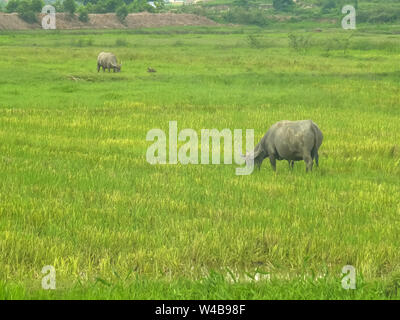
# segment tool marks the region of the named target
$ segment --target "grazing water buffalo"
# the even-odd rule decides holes
[[[322,133],[317,125],[312,120],[290,121],[284,120],[272,125],[253,151],[247,154],[245,158],[247,164],[254,159],[254,164],[259,168],[265,158],[269,157],[273,170],[276,171],[276,160],[287,160],[289,163],[289,167],[293,167],[294,161],[304,160],[306,164],[306,171],[312,170],[314,158],[318,167],[318,150],[322,143],[323,137]]]
[[[110,69],[113,69],[115,73],[116,72],[120,72],[121,70],[122,63],[120,64],[117,63],[117,59],[115,55],[111,53],[103,52],[102,52],[98,55],[97,64],[97,69],[99,73],[101,66],[103,69],[103,73],[107,68],[110,73]]]

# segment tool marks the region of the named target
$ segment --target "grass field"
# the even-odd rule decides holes
[[[399,26],[364,27],[353,33],[331,28],[315,34],[310,27],[264,29],[235,27],[153,29],[133,31],[0,32],[0,232],[0,299],[50,298],[199,299],[394,299],[400,298],[400,181],[400,59]],[[168,121],[177,120],[179,130],[190,127],[198,132],[204,128],[254,129],[256,143],[274,122],[282,120],[314,119],[326,137],[320,149],[320,167],[306,175],[304,162],[297,162],[292,172],[285,161],[279,162],[275,174],[267,162],[250,176],[235,176],[236,165],[152,165],[146,162],[147,132],[155,128],[168,129]],[[100,51],[113,51],[123,62],[122,73],[96,73],[96,58]],[[357,290],[344,290],[341,285],[343,265],[353,265],[357,272]],[[43,290],[41,270],[47,264],[56,268],[57,290]],[[310,45],[291,48],[288,35],[292,32],[298,40],[310,37]],[[147,74],[147,66],[156,69],[157,73]]]

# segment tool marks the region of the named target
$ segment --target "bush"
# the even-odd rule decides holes
[[[392,23],[398,21],[400,21],[400,10],[396,8],[384,8],[378,11],[376,10],[361,10],[357,11],[357,22],[361,22],[362,23],[364,22],[376,24],[387,23]]]
[[[74,0],[66,0],[63,2],[63,6],[66,13],[67,12],[72,16],[73,16],[76,10],[76,4]]]
[[[290,9],[294,6],[294,4],[293,0],[273,0],[273,7],[277,10],[282,11],[286,11]]]
[[[231,23],[244,24],[261,26],[265,26],[269,24],[269,20],[263,11],[256,9],[233,8],[226,12],[222,17],[225,22]]]
[[[339,38],[332,38],[327,40],[324,45],[325,49],[325,56],[329,56],[331,51],[343,51],[343,54],[346,55],[348,50],[349,49],[352,42],[352,38],[354,34],[355,33],[351,33],[350,35],[345,37]]]
[[[297,35],[290,33],[288,37],[289,39],[289,47],[297,52],[302,53],[306,53],[311,46],[311,36],[307,36]]]
[[[321,8],[322,13],[327,13],[333,9],[336,9],[337,7],[337,2],[336,4],[335,0],[325,0],[322,5],[322,10]]]
[[[154,3],[155,7],[156,5],[156,10],[161,10],[165,7],[165,3],[164,0],[155,0]]]
[[[18,12],[19,17],[25,21],[32,24],[33,23],[37,22],[38,20],[36,15],[33,11],[29,10],[30,11],[26,11]]]
[[[115,44],[115,46],[120,47],[124,47],[128,46],[128,42],[124,39],[116,39]]]
[[[42,0],[24,0],[20,1],[16,0],[10,0],[7,5],[6,7],[6,11],[9,12],[17,12],[19,17],[25,21],[29,23],[34,23],[38,21],[36,13],[40,13],[45,4]]]
[[[123,0],[99,0],[94,6],[94,12],[99,13],[116,12],[117,9],[122,6],[126,4],[125,3]]]
[[[85,10],[89,13],[95,13],[95,7],[90,3],[88,3],[88,4],[84,6]]]
[[[253,35],[249,35],[247,38],[247,42],[250,47],[259,49],[263,47],[263,45],[258,38]]]
[[[234,3],[235,5],[243,7],[249,7],[250,3],[249,4],[249,0],[235,0]]]
[[[10,0],[7,5],[6,7],[6,11],[9,12],[18,12],[22,14],[24,13],[23,11],[27,12],[40,13],[45,4],[42,0],[25,0],[21,1],[17,0]]]
[[[32,11],[35,12],[40,13],[45,4],[44,1],[40,0],[32,0],[31,5]]]
[[[146,0],[134,0],[129,4],[128,11],[131,12],[141,12],[145,11],[152,12],[154,11],[154,8],[150,5],[148,4]]]
[[[17,10],[19,3],[17,0],[10,0],[7,5],[6,8],[6,12],[10,13],[15,12],[17,12]]]
[[[29,23],[34,23],[38,21],[35,13],[32,8],[32,2],[31,2],[27,0],[23,0],[18,3],[17,11],[20,18]]]
[[[62,12],[64,11],[64,7],[62,2],[61,0],[57,0],[52,4],[56,11],[57,12]]]
[[[128,15],[128,9],[126,5],[125,4],[121,6],[116,10],[116,15],[121,23],[124,23],[126,18]]]
[[[88,11],[86,7],[80,7],[78,11],[79,13],[79,17],[78,17],[80,21],[85,23],[89,22],[89,18]]]

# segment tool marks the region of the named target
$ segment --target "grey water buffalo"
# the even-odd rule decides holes
[[[99,72],[101,67],[103,69],[103,73],[107,68],[110,73],[110,69],[113,69],[114,72],[120,72],[121,70],[122,63],[120,64],[117,63],[117,59],[115,55],[111,53],[106,52],[102,52],[98,55],[97,64],[97,71]]]
[[[306,164],[306,171],[312,170],[314,158],[317,166],[319,159],[318,151],[322,143],[323,135],[320,129],[313,121],[309,120],[291,121],[284,120],[273,124],[260,141],[252,152],[248,153],[245,157],[247,165],[250,161],[254,161],[254,165],[259,168],[265,158],[269,158],[273,170],[276,171],[276,160],[287,160],[289,163],[289,167],[293,167],[294,161],[304,160]]]

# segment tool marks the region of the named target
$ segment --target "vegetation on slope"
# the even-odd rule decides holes
[[[339,20],[343,15],[341,10],[344,5],[351,4],[357,8],[357,18],[359,23],[392,23],[400,20],[400,2],[395,0],[382,1],[370,0],[302,0],[295,3],[291,0],[214,0],[195,3],[189,3],[179,6],[169,4],[161,0],[156,0],[151,3],[144,0],[86,0],[82,2],[75,2],[75,0],[58,0],[51,5],[55,6],[57,12],[68,12],[72,14],[78,11],[82,20],[87,20],[87,13],[117,13],[122,22],[127,13],[142,12],[177,12],[192,13],[205,16],[219,23],[228,23],[263,26],[264,27],[283,20],[294,22],[327,19]],[[20,17],[29,22],[36,21],[35,14],[40,12],[42,0],[10,0],[7,6],[2,8],[9,12],[20,12]]]

